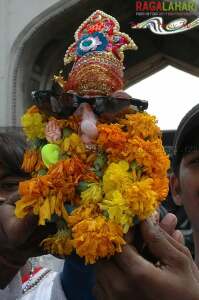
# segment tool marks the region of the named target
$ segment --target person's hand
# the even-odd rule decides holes
[[[0,272],[0,288],[4,288],[18,271],[26,262],[29,257],[37,256],[42,254],[42,250],[39,246],[40,242],[50,233],[54,232],[54,225],[44,226],[37,226],[38,220],[36,216],[30,215],[22,219],[17,219],[15,216],[15,202],[19,199],[19,195],[17,193],[13,193],[9,198],[0,205]]]
[[[109,260],[98,263],[96,273],[96,286],[94,292],[97,300],[126,300],[130,299],[143,300],[155,300],[159,299],[164,300],[172,299],[179,300],[199,300],[199,272],[191,257],[189,250],[183,245],[174,239],[162,229],[158,225],[154,225],[150,220],[141,223],[141,231],[143,239],[152,254],[158,259],[159,263],[154,265],[139,255],[134,247],[130,245],[125,246],[122,253]]]
[[[173,214],[171,213],[167,213],[164,217],[160,222],[159,224],[161,228],[165,231],[177,241],[183,244],[184,244],[184,238],[182,232],[180,230],[176,230],[177,221],[177,217]]]

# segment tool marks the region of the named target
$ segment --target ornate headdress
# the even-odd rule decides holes
[[[137,47],[131,38],[126,33],[121,33],[119,24],[115,18],[97,9],[86,21],[83,22],[75,33],[75,42],[67,49],[64,59],[65,65],[71,62],[75,62],[69,75],[68,80],[64,86],[65,91],[69,90],[73,90],[80,95],[109,95],[116,91],[123,88],[123,60],[124,56],[123,51],[127,49],[137,49]],[[58,77],[54,79],[61,80]]]

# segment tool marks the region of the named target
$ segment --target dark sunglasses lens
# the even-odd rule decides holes
[[[34,91],[33,93],[32,91],[32,96],[34,104],[37,105],[40,110],[45,113],[56,117],[63,118],[70,116],[74,112],[76,108],[74,106],[74,98],[73,94],[70,94],[64,93],[59,96],[55,96],[51,91]]]
[[[73,114],[77,108],[78,107],[78,103],[76,98],[76,94],[64,93],[59,97],[59,103],[61,110],[61,114],[63,117],[67,117]]]
[[[110,114],[108,113],[115,114],[121,112],[128,107],[131,103],[129,99],[125,99],[109,97],[96,97],[95,103],[94,110],[98,115],[105,114],[103,113]]]
[[[32,98],[35,105],[42,111],[46,113],[50,113],[54,110],[52,110],[52,105],[54,109],[54,107],[56,107],[55,103],[56,101],[52,95],[51,91],[33,91],[32,94]]]

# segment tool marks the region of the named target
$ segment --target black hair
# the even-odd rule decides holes
[[[196,128],[191,128],[191,130],[189,131],[187,131],[186,135],[183,136],[183,140],[179,146],[178,147],[176,154],[173,155],[172,160],[172,168],[175,175],[179,175],[180,164],[182,160],[183,157],[193,152],[199,151],[199,127],[194,127]]]
[[[23,160],[23,156],[26,148],[26,143],[24,138],[20,133],[12,132],[0,132],[0,162],[3,167],[7,169],[10,173],[19,174],[24,174],[24,173],[21,169],[22,164]]]
[[[172,166],[173,172],[178,176],[181,161],[183,157],[187,154],[195,151],[199,151],[199,133],[198,135],[199,129],[199,104],[196,104],[192,109],[188,111],[181,121],[176,131],[173,146]]]

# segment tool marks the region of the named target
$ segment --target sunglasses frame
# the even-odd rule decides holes
[[[83,103],[88,103],[92,107],[95,114],[99,116],[105,113],[118,113],[124,109],[130,106],[135,107],[138,111],[142,112],[148,108],[148,103],[146,100],[142,100],[134,98],[126,98],[107,96],[94,96],[88,97],[75,94],[67,92],[66,94],[65,92],[58,94],[51,90],[39,90],[32,92],[32,97],[34,104],[38,106],[40,110],[48,114],[51,114],[58,117],[63,118],[68,117],[73,114],[78,107]]]

